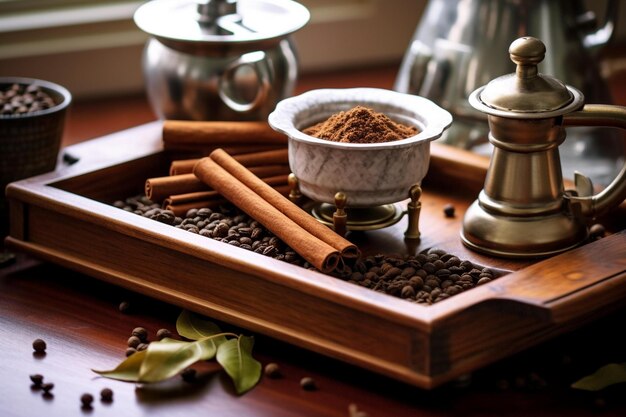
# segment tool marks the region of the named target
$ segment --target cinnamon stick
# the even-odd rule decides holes
[[[171,176],[151,178],[146,180],[144,190],[146,197],[155,202],[159,202],[172,195],[190,193],[209,190],[208,186],[191,174],[184,174]],[[267,166],[251,167],[250,170],[260,177],[266,178],[281,175],[287,175],[290,171],[288,165],[269,165]]]
[[[235,159],[243,165],[247,167],[269,165],[288,164],[288,151],[286,147],[282,149],[260,152],[256,152],[234,155],[228,151]],[[195,159],[176,160],[171,163],[169,171],[170,175],[179,175],[193,172],[193,166],[199,161],[199,157]]]
[[[210,208],[214,209],[229,202],[218,193],[212,190],[212,194],[204,199],[186,202],[171,202],[166,199],[164,203],[164,208],[173,211],[175,215],[180,217],[185,216],[190,209]],[[274,188],[283,195],[288,195],[290,191],[290,187],[287,185],[280,185]]]
[[[328,244],[341,252],[342,256],[349,257],[358,257],[358,250],[356,246],[327,227],[320,223],[307,213],[282,195],[278,193],[238,162],[232,157],[222,150],[219,149],[210,154],[210,158],[222,167],[232,175],[256,193],[263,199],[312,235]]]
[[[215,121],[188,121],[166,120],[163,125],[162,137],[165,149],[187,149],[195,147],[226,146],[237,144],[258,145],[287,145],[287,138],[284,134],[276,132],[265,122],[237,122]]]
[[[336,249],[312,235],[261,197],[254,191],[242,183],[211,158],[204,158],[194,166],[194,174],[242,210],[262,224],[310,263],[322,272],[330,272],[336,268],[340,259],[340,254]]]
[[[200,201],[212,200],[219,196],[219,193],[213,190],[208,191],[203,191],[188,193],[171,195],[163,201],[163,206],[172,205],[178,205]],[[287,186],[288,182],[288,175],[280,175],[278,176],[263,178],[262,179],[265,183],[275,188],[279,186]]]

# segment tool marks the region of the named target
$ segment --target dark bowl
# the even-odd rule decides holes
[[[5,235],[8,228],[7,216],[8,209],[4,192],[6,185],[12,182],[51,171],[55,169],[63,132],[66,111],[72,100],[71,94],[66,88],[48,81],[19,77],[0,77],[0,90],[4,91],[13,84],[26,85],[36,85],[52,99],[54,103],[53,107],[38,110],[28,113],[14,115],[0,114],[0,188],[2,192],[0,196],[0,237]]]

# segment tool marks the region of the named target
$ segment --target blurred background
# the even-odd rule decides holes
[[[135,25],[132,14],[144,1],[116,0],[0,0],[0,76],[25,76],[56,82],[70,89],[74,99],[64,138],[64,145],[156,119],[146,100],[140,55],[149,36]],[[398,77],[403,57],[411,47],[411,42],[430,3],[454,4],[467,10],[489,7],[517,6],[522,0],[497,1],[457,0],[300,0],[311,11],[311,21],[293,36],[299,58],[299,73],[296,93],[312,88],[364,86],[398,88]],[[612,101],[617,104],[626,104],[626,87],[622,87],[626,71],[626,5],[620,1],[622,7],[617,12],[615,29],[611,41],[592,57],[602,77],[608,83]],[[582,7],[596,14],[598,27],[603,24],[609,0],[581,0]],[[464,30],[483,23],[466,16]],[[94,124],[95,110],[106,123]],[[475,31],[485,31],[489,28],[475,27]],[[583,25],[594,25],[591,21],[577,23]],[[549,50],[559,48],[547,42]],[[455,15],[457,26],[463,19]],[[549,26],[555,22],[541,22]],[[487,82],[495,74],[488,74]],[[506,58],[506,49],[500,53]],[[506,20],[497,24],[506,25]]]
[[[62,84],[78,99],[142,92],[141,53],[148,36],[137,28],[132,19],[133,13],[144,1],[112,0],[0,0],[0,76],[15,75],[45,79]],[[398,66],[424,11],[428,0],[300,0],[311,11],[311,21],[294,36],[300,57],[300,66],[303,73],[389,64]],[[626,7],[622,7],[615,32],[614,45],[626,43]],[[602,19],[605,12],[607,0],[586,0],[585,5]],[[626,67],[626,55],[622,60],[607,62],[602,71],[611,72]]]

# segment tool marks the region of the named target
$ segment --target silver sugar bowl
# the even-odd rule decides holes
[[[289,0],[155,0],[141,5],[133,16],[137,26],[151,36],[146,45],[143,56],[143,70],[149,100],[156,114],[163,119],[200,120],[265,120],[278,102],[292,94],[297,77],[297,59],[295,49],[289,35],[303,27],[309,21],[310,13],[304,6]]]

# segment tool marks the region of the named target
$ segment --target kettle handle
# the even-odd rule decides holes
[[[578,203],[581,209],[581,213],[584,217],[591,218],[596,218],[612,208],[620,204],[626,197],[626,162],[614,180],[602,191],[595,195],[591,195],[591,189],[589,181],[580,174],[576,172],[576,180],[578,195],[569,195],[565,197],[572,203]],[[564,116],[564,126],[593,126],[616,127],[626,130],[626,107],[622,106],[595,104],[584,105],[582,110],[570,113]]]
[[[222,74],[219,81],[218,93],[223,102],[230,108],[235,111],[241,113],[249,112],[257,109],[265,102],[270,89],[270,70],[267,63],[266,54],[262,51],[255,51],[243,55],[231,63]],[[239,101],[232,97],[233,84],[233,80],[237,70],[244,66],[249,66],[255,71],[257,82],[257,89],[255,97],[252,101],[245,103]]]

